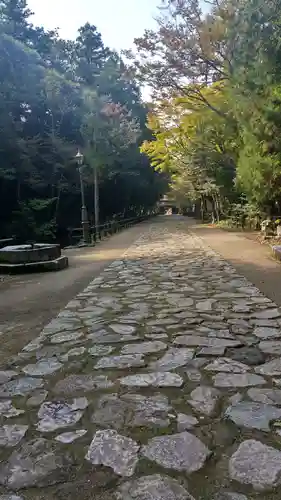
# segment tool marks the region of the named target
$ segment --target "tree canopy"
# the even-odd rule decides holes
[[[80,198],[79,175],[74,159],[78,148],[82,149],[85,156],[84,176],[86,185],[86,199],[91,222],[94,216],[94,206],[93,171],[97,169],[100,198],[101,221],[105,221],[114,215],[127,216],[136,215],[153,207],[165,189],[164,176],[151,169],[149,159],[140,152],[140,144],[150,135],[145,125],[148,110],[142,102],[140,88],[124,62],[115,51],[105,46],[97,27],[88,23],[81,27],[76,40],[63,40],[56,31],[49,31],[33,25],[26,0],[0,0],[0,176],[1,208],[0,236],[5,237],[15,234],[21,239],[39,238],[43,239],[58,238],[63,241],[68,227],[80,227]]]
[[[204,3],[197,0],[161,0],[156,30],[145,32],[144,36],[135,40],[137,50],[135,54],[129,54],[136,76],[152,88],[152,103],[148,125],[154,136],[153,140],[144,142],[142,149],[152,161],[153,168],[170,173],[172,189],[180,201],[190,199],[200,202],[203,207],[207,200],[212,206],[214,215],[227,214],[233,204],[243,204],[262,213],[280,211],[281,197],[280,115],[281,97],[281,0],[264,1],[260,0],[210,0]]]

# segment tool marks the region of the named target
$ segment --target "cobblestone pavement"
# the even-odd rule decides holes
[[[281,467],[281,310],[193,235],[187,233],[185,222],[159,218],[128,250],[120,261],[115,261],[65,308],[41,333],[37,338],[23,349],[0,374],[0,441],[1,451],[0,474],[0,500],[57,500],[64,499],[125,500],[229,500],[280,499]]]

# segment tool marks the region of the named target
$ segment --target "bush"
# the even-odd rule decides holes
[[[244,229],[259,230],[261,226],[262,214],[260,210],[255,206],[249,203],[239,203],[235,204],[232,204],[229,209],[228,215],[225,220],[221,221],[218,225],[219,227],[227,229],[236,229],[240,228]]]
[[[56,200],[56,199],[43,200],[41,199],[32,199],[28,201],[19,203],[19,209],[13,213],[13,234],[15,234],[18,240],[24,242],[28,240],[32,240],[44,242],[53,241],[56,235],[57,225],[53,215],[53,206]]]

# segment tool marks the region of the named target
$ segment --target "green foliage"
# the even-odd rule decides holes
[[[56,221],[54,217],[52,217],[54,203],[56,202],[56,199],[45,200],[41,199],[31,199],[25,202],[20,202],[18,206],[18,210],[13,213],[13,217],[12,228],[13,232],[19,239],[23,239],[47,241],[54,238],[56,233]]]
[[[96,27],[87,23],[79,29],[79,35],[76,41],[76,49],[77,67],[76,72],[79,79],[88,86],[91,86],[95,84],[97,78],[103,69],[107,59],[110,54],[109,49],[105,48],[102,39],[101,34],[98,32]]]
[[[256,206],[249,203],[243,202],[245,203],[234,203],[230,206],[227,214],[227,218],[222,220],[218,222],[218,226],[223,229],[231,230],[232,229],[236,230],[239,229],[253,230],[257,230],[261,228],[261,222],[263,218],[264,214],[262,214]]]
[[[169,172],[171,176],[171,188],[173,195],[180,204],[186,204],[190,200],[204,204],[208,202],[212,207],[214,217],[218,218],[225,208],[226,200],[231,200],[235,197],[233,180],[235,174],[234,163],[237,152],[236,138],[232,122],[228,123],[220,116],[201,103],[196,104],[196,110],[190,98],[176,98],[161,106],[161,110],[155,110],[155,114],[150,116],[148,125],[154,134],[156,140],[144,143],[142,149],[150,158],[153,167],[165,172]],[[222,93],[218,93],[216,84],[201,94],[223,111],[225,107],[224,97]]]
[[[149,163],[139,151],[140,144],[147,134],[145,126],[147,111],[141,100],[139,87],[119,56],[104,45],[102,38],[96,27],[88,23],[80,28],[77,39],[73,41],[62,40],[56,31],[47,31],[32,24],[26,0],[0,0],[0,173],[1,211],[0,234],[4,236],[17,232],[21,239],[32,238],[64,238],[68,227],[78,227],[80,223],[80,182],[77,167],[73,159],[79,146],[85,154],[86,163],[84,169],[86,200],[91,221],[94,213],[94,170],[98,165],[99,173],[101,220],[111,218],[114,213],[132,214],[148,209],[156,203],[163,189],[163,177],[150,169]]]
[[[208,13],[202,11],[198,0],[163,0],[157,27],[154,31],[147,31],[142,38],[136,39],[137,54],[133,66],[140,79],[152,85],[154,90],[153,117],[149,119],[148,125],[154,134],[154,140],[143,144],[143,150],[151,160],[153,167],[170,174],[172,191],[180,199],[192,199],[200,204],[202,212],[212,212],[216,219],[221,215],[230,217],[230,223],[236,225],[255,225],[256,215],[250,215],[246,212],[273,213],[281,209],[281,1],[245,0],[208,0]]]

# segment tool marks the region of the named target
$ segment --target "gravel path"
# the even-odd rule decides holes
[[[158,218],[154,224],[146,225],[145,230],[121,258],[107,267],[50,322],[33,341],[26,345],[0,375],[0,444],[1,448],[0,479],[0,500],[76,500],[77,495],[86,500],[280,500],[281,463],[281,310],[192,232],[188,234],[186,222],[179,219]]]
[[[0,367],[12,355],[17,353],[28,342],[38,335],[46,323],[56,316],[77,293],[87,286],[89,282],[114,260],[119,258],[145,228],[147,223],[142,223],[100,242],[96,247],[73,249],[65,251],[69,259],[69,267],[59,272],[45,273],[35,273],[7,276],[0,284]]]

